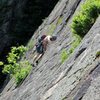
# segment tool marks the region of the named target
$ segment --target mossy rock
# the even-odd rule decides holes
[[[100,57],[100,51],[97,51],[96,56],[96,58]]]

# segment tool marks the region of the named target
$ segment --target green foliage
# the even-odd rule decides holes
[[[4,65],[3,64],[2,60],[1,62],[0,60],[0,66]]]
[[[1,72],[10,74],[11,78],[13,75],[15,78],[16,84],[18,85],[21,81],[22,80],[27,76],[31,68],[31,66],[28,61],[25,61],[17,63],[18,61],[18,59],[19,61],[22,55],[23,55],[26,50],[26,47],[22,46],[18,46],[20,47],[12,47],[11,51],[8,55],[7,58],[8,64],[5,64],[4,67],[3,71]]]
[[[62,63],[67,59],[69,54],[67,53],[65,49],[63,51],[62,49],[61,57],[61,61]]]
[[[74,18],[71,26],[72,28],[72,32],[81,36],[82,37],[87,33],[92,26],[99,15],[100,13],[100,1],[98,0],[88,0],[85,2],[86,3],[82,5],[81,10]]]
[[[72,42],[71,47],[69,51],[72,51],[72,53],[74,49],[79,45],[81,41],[81,37],[79,35],[75,34],[73,34],[74,41]]]
[[[69,55],[72,54],[76,47],[80,44],[81,40],[81,37],[79,35],[75,34],[73,34],[74,41],[71,43],[71,46],[68,52]]]
[[[62,63],[74,52],[75,48],[79,45],[81,41],[81,37],[79,35],[75,34],[73,34],[74,41],[71,43],[71,46],[69,50],[67,51],[64,49],[61,54],[61,59]]]
[[[24,62],[20,62],[19,66],[20,65],[18,70],[17,68],[17,71],[14,75],[16,84],[19,85],[26,77],[29,73],[32,67],[30,63],[27,61],[22,61]]]
[[[99,50],[96,54],[96,57],[100,57],[100,52]]]
[[[8,64],[6,64],[5,63],[4,68],[2,72],[4,73],[8,73],[11,74],[11,75],[15,73],[15,67],[16,69],[19,65],[18,66],[17,62],[20,58],[22,54],[23,55],[26,50],[26,47],[22,46],[18,46],[20,47],[12,47],[11,52],[8,54],[7,59]]]
[[[11,51],[8,55],[7,57],[8,63],[12,63],[10,64],[14,63],[12,64],[16,63],[16,61],[20,59],[21,55],[23,55],[26,50],[26,47],[22,46],[18,46],[20,47],[12,47]]]
[[[57,25],[60,25],[62,23],[63,19],[64,18],[60,17],[57,22]]]

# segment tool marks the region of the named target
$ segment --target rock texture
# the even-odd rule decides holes
[[[33,34],[33,33],[36,29],[41,24],[43,19],[48,16],[48,15],[51,11],[55,5],[58,0],[53,1],[51,0],[33,0],[35,1],[31,0],[0,0],[0,41],[3,41],[1,42],[0,43],[0,57],[1,55],[0,59],[3,59],[3,56],[2,54],[6,54],[7,50],[7,48],[9,52],[9,48],[13,45],[16,45],[17,42],[17,46],[19,44],[24,44],[25,46],[25,44],[30,38]]]
[[[71,42],[73,41],[72,34],[70,26],[72,21],[73,16],[77,13],[80,9],[81,4],[86,0],[61,0],[63,1],[59,1],[55,8],[49,16],[39,28],[29,42],[27,46],[29,50],[26,54],[26,59],[28,59],[32,64],[32,59],[34,56],[33,49],[33,45],[40,34],[47,33],[51,33],[51,29],[52,29],[52,33],[57,35],[58,36],[57,41],[52,44],[48,45],[48,49],[42,58],[38,66],[34,67],[28,76],[25,80],[19,87],[15,88],[15,83],[14,85],[13,79],[10,81],[4,89],[2,93],[1,92],[0,100],[99,100],[100,98],[100,57],[96,58],[96,55],[97,51],[100,51],[100,18],[99,16],[95,23],[87,34],[83,39],[80,44],[63,64],[61,62],[61,53],[63,49],[69,50]]]
[[[0,61],[6,62],[6,56],[7,56],[9,51],[12,46],[24,45],[28,42],[30,38],[33,34],[34,32],[43,21],[44,18],[47,17],[55,5],[58,0],[53,0],[55,1],[49,0],[0,0]],[[0,84],[0,90],[1,88],[3,83],[6,77],[6,75],[3,75],[2,72],[2,68],[0,68],[0,80],[2,80],[2,82]]]

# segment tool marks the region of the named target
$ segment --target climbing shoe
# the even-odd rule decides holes
[[[38,59],[36,62],[36,65],[38,65]]]

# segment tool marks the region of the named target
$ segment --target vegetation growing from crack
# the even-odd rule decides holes
[[[20,61],[18,64],[18,62],[21,58],[21,56],[25,53],[26,49],[26,47],[22,46],[18,46],[20,47],[12,47],[11,52],[8,54],[7,59],[7,64],[4,64],[4,68],[2,72],[6,74],[10,74],[10,77],[14,77],[15,79],[15,81],[17,85],[24,79],[25,79],[26,75],[27,76],[31,69],[31,66],[28,61]]]
[[[100,57],[100,51],[97,51],[96,56],[96,58]]]
[[[75,48],[79,45],[81,41],[81,37],[76,34],[73,34],[73,39],[74,37],[73,43],[72,41],[71,46],[68,51],[64,49],[61,54],[61,61],[62,63],[74,52]]]
[[[74,18],[71,26],[72,28],[72,32],[75,34],[77,34],[81,36],[82,37],[84,37],[89,30],[95,22],[100,13],[100,1],[98,0],[88,0],[82,5],[81,10]]]
[[[61,61],[62,63],[68,58],[69,54],[67,53],[65,49],[63,49],[61,53]]]
[[[78,13],[73,19],[72,24],[71,26],[73,35],[75,39],[74,40],[71,45],[70,49],[65,53],[65,51],[61,53],[63,54],[61,54],[62,64],[70,55],[71,54],[72,54],[76,47],[80,44],[81,40],[86,34],[95,22],[100,13],[100,1],[98,0],[86,0],[86,1],[81,7],[80,13],[79,11]],[[100,52],[97,52],[96,57],[100,56]]]
[[[62,22],[63,21],[63,17],[60,17],[57,22],[57,25],[60,25]]]
[[[59,18],[57,21],[57,23],[51,23],[48,27],[48,33],[46,34],[51,35],[52,35],[56,28],[56,27],[62,23],[63,19],[64,18],[60,17]]]
[[[29,73],[32,67],[30,63],[26,60],[27,61],[22,61],[18,64],[17,65],[16,70],[15,68],[16,71],[14,75],[15,81],[18,86],[26,77]]]

